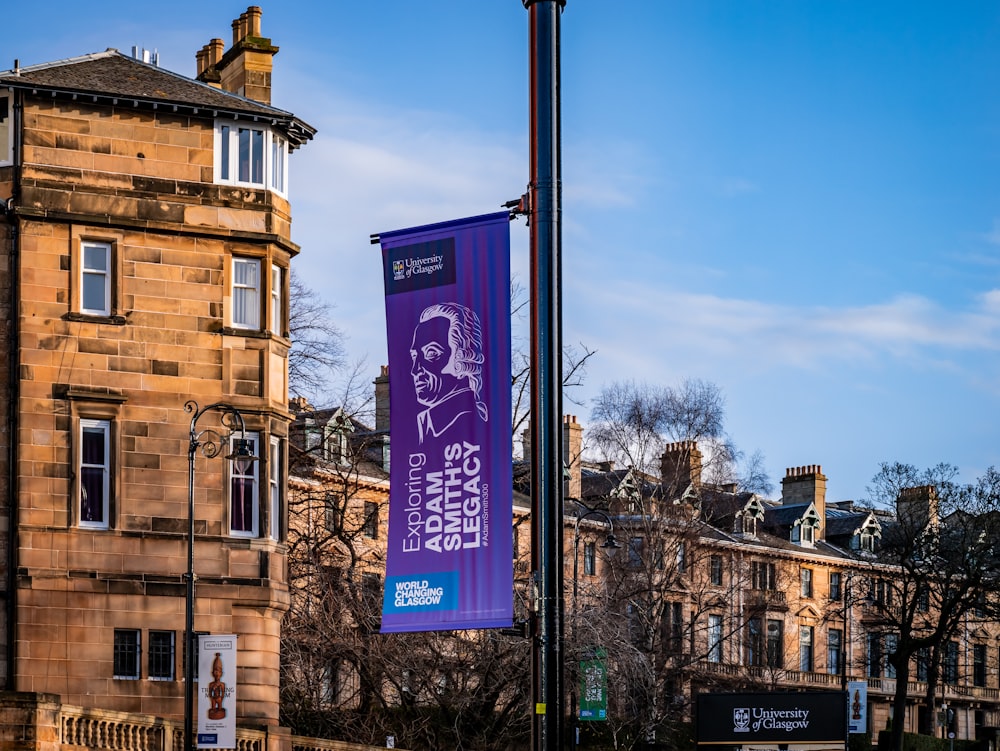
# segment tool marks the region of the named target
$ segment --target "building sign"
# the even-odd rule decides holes
[[[607,676],[606,653],[602,648],[594,648],[587,659],[579,662],[580,685],[579,689],[580,693],[578,717],[581,721],[607,721]]]
[[[698,694],[696,708],[696,740],[698,744],[734,745],[765,744],[844,743],[847,738],[846,692],[782,692]]]
[[[867,682],[862,681],[848,682],[848,716],[849,734],[862,734],[867,732]]]
[[[202,748],[214,748],[231,749],[236,747],[236,679],[237,635],[198,635],[198,696],[197,747]]]
[[[386,573],[381,631],[400,632],[512,626],[513,619],[511,390],[509,214],[505,212],[380,234],[384,274],[390,392],[390,430],[392,446]]]

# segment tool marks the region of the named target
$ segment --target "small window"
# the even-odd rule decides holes
[[[240,537],[259,537],[259,497],[258,474],[260,462],[251,462],[248,466],[240,468],[235,460],[229,462],[230,476],[230,535]],[[248,431],[245,436],[251,443],[253,454],[259,456],[259,435]]]
[[[172,681],[175,677],[175,633],[171,631],[158,631],[150,630],[149,635],[148,660],[148,675],[150,680]]]
[[[80,286],[81,293],[80,302],[80,312],[88,315],[111,316],[111,244],[103,242],[83,241],[81,245]]]
[[[584,546],[584,575],[591,576],[596,575],[596,543],[592,542],[586,542]]]
[[[827,657],[827,672],[832,675],[837,675],[841,673],[843,642],[843,632],[839,629],[828,629]]]
[[[779,620],[773,619],[769,619],[766,624],[767,632],[767,667],[782,668],[784,663],[783,640],[783,623]]]
[[[982,644],[973,644],[973,685],[979,687],[986,687],[986,645]]]
[[[260,330],[261,283],[260,260],[234,257],[232,271],[232,323],[234,328]]]
[[[751,564],[751,572],[752,588],[758,590],[775,590],[776,586],[776,568],[774,563],[753,561]]]
[[[340,527],[340,516],[339,509],[335,501],[329,498],[325,501],[324,516],[326,529],[330,531],[337,532]]]
[[[377,539],[378,535],[379,515],[378,504],[375,502],[366,501],[364,505],[364,518],[362,530],[364,537],[371,539]]]
[[[642,565],[643,545],[643,537],[631,537],[628,544],[628,565],[633,568],[637,568]]]
[[[685,543],[681,541],[677,543],[676,560],[677,573],[682,574],[686,572],[687,564]]]
[[[708,618],[708,646],[707,661],[714,663],[721,663],[723,655],[723,619],[721,615],[710,614]]]
[[[800,672],[811,672],[813,664],[813,627],[803,625],[800,629],[800,651],[799,668]]]
[[[712,555],[710,558],[710,580],[712,585],[719,586],[723,584],[723,565],[722,557],[718,555]]]
[[[268,528],[272,540],[281,540],[281,510],[283,505],[281,501],[281,458],[282,454],[280,438],[271,438],[271,450],[268,455],[267,468],[267,474],[268,496],[271,502],[268,506],[267,514],[268,518]]]
[[[745,644],[745,665],[759,667],[764,665],[764,659],[765,655],[764,646],[764,636],[762,628],[762,623],[760,617],[750,617],[747,622],[747,636]]]
[[[841,572],[830,572],[829,577],[829,599],[832,601],[839,601],[842,595],[841,578]]]
[[[80,442],[79,467],[79,523],[81,527],[105,529],[109,527],[110,501],[110,444],[111,422],[106,420],[81,419],[79,436]]]
[[[12,98],[9,90],[0,91],[0,164],[8,164],[12,163],[12,151],[13,133],[11,111],[11,104]]]
[[[271,322],[270,327],[273,334],[280,336],[284,335],[283,316],[283,271],[281,267],[272,264],[271,271],[271,288],[270,292],[271,304]]]
[[[813,594],[813,587],[812,570],[807,568],[802,568],[800,573],[801,581],[801,596],[805,598],[812,598]]]
[[[140,676],[141,632],[136,629],[114,629],[113,678],[121,680],[138,680]]]

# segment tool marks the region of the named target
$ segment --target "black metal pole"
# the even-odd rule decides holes
[[[532,562],[536,593],[532,635],[532,748],[541,751],[561,751],[565,725],[563,674],[563,553],[562,414],[561,229],[561,169],[559,83],[560,15],[566,0],[522,0],[529,13],[530,81],[530,176],[528,198],[530,233],[531,301],[531,458],[533,535]]]
[[[188,469],[188,485],[187,568],[185,576],[185,596],[184,713],[184,732],[183,751],[196,751],[197,745],[195,737],[195,690],[194,686],[196,647],[194,628],[195,577],[194,564],[194,490],[196,453],[200,450],[208,458],[219,457],[230,438],[210,429],[199,432],[197,426],[200,417],[209,412],[221,412],[223,424],[228,427],[231,436],[234,430],[238,428],[240,439],[235,442],[241,449],[246,450],[246,426],[242,414],[234,407],[225,403],[214,403],[202,408],[192,399],[184,404],[185,411],[192,414],[189,430]],[[256,461],[254,457],[236,451],[236,460]]]
[[[194,569],[193,555],[194,543],[194,482],[195,456],[199,444],[195,431],[194,423],[199,414],[196,413],[191,425],[188,456],[188,519],[187,542],[187,568],[185,577],[186,593],[185,611],[184,694],[184,751],[192,751],[196,746],[193,737],[194,707]]]

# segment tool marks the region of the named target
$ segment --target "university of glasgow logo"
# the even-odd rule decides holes
[[[395,280],[400,280],[405,278],[405,264],[403,260],[394,260],[392,266],[393,276]]]
[[[750,716],[750,712],[749,708],[734,708],[733,712],[734,732],[749,732]]]

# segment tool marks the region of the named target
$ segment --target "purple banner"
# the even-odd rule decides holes
[[[513,616],[509,216],[505,212],[380,234],[384,268],[390,386],[391,486],[382,633],[479,628],[510,627]]]

